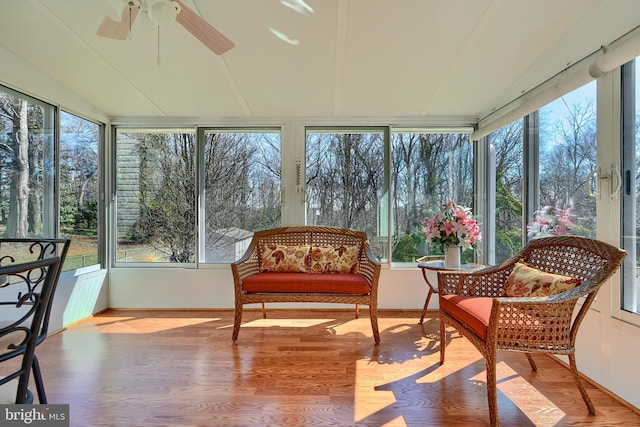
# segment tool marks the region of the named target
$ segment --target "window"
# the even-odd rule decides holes
[[[489,233],[493,228],[493,236],[486,236],[488,241],[491,242],[487,256],[487,263],[492,264],[501,263],[515,254],[523,247],[523,187],[524,183],[523,166],[524,157],[523,124],[523,119],[512,122],[489,135],[488,163],[491,165],[486,168],[491,175],[492,200],[495,200],[495,209],[489,209],[488,212],[493,212],[494,222],[492,227],[485,228]]]
[[[351,228],[366,232],[377,257],[382,260],[388,260],[388,202],[383,197],[387,194],[388,182],[385,178],[385,146],[388,146],[388,128],[372,128],[368,129],[340,128],[323,129],[319,128],[308,128],[306,134],[306,224],[311,225],[324,225]]]
[[[65,262],[64,269],[80,268],[100,263],[98,234],[99,224],[99,138],[102,132],[102,126],[66,112],[62,111],[60,117],[60,233],[62,237],[70,238],[73,242]]]
[[[494,233],[486,238],[487,256],[485,261],[489,264],[497,264],[517,253],[529,239],[546,236],[568,234],[595,237],[596,223],[596,198],[592,197],[595,191],[589,179],[596,167],[596,82],[594,81],[546,105],[537,111],[494,132],[489,136],[490,148],[487,154],[487,173],[492,174],[487,191],[487,212],[491,212],[495,225],[488,227]],[[526,226],[522,218],[527,218]]]
[[[214,263],[234,261],[242,256],[251,240],[254,231],[277,227],[281,224],[281,204],[280,200],[281,180],[281,139],[279,130],[247,130],[203,129],[204,149],[202,167],[204,179],[204,220],[201,225],[200,261]]]
[[[196,231],[196,161],[195,134],[193,130],[175,129],[117,129],[116,134],[116,262],[125,263],[195,263]]]
[[[441,210],[441,205],[451,200],[461,205],[474,207],[473,190],[473,147],[466,133],[417,132],[397,130],[392,133],[392,229],[393,243],[392,262],[413,262],[425,255],[442,254],[443,249],[426,242],[426,236],[422,229],[425,220]],[[473,256],[472,251],[464,251],[462,256]]]
[[[620,307],[625,312],[640,314],[640,265],[638,239],[640,235],[640,204],[638,195],[640,191],[640,136],[638,126],[638,120],[640,101],[638,90],[640,89],[640,69],[635,60],[623,66],[622,71],[622,103],[623,125],[621,163],[622,185],[621,190],[622,212],[622,225],[623,247],[628,253],[623,265],[623,280],[620,298]],[[637,318],[632,320],[637,322]]]
[[[36,237],[56,237],[57,207],[55,181],[56,168],[55,153],[55,107],[6,88],[0,87],[0,234],[5,237],[15,238]]]
[[[595,238],[596,222],[596,198],[591,196],[595,191],[587,180],[590,175],[596,168],[596,82],[594,81],[560,98],[540,109],[539,192],[539,203],[528,227],[528,238],[549,235],[571,234]]]

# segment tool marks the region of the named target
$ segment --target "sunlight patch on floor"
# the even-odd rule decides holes
[[[531,420],[534,425],[558,425],[566,414],[542,394],[529,382],[521,376],[508,365],[504,361],[497,364],[498,390],[508,398]],[[582,403],[579,393],[577,391],[577,404]],[[500,387],[506,382],[510,383],[508,387]]]
[[[102,334],[118,334],[122,333],[139,334],[143,334],[154,333],[206,323],[220,321],[222,318],[170,318],[164,317],[155,319],[145,318],[141,319],[130,317],[108,317],[100,319],[100,323],[94,322],[88,329],[89,332],[98,332]],[[73,332],[83,332],[84,326],[73,327]]]
[[[280,327],[303,328],[316,326],[330,322],[335,322],[335,319],[306,319],[302,318],[294,319],[288,319],[269,318],[267,319],[259,319],[247,322],[242,324],[242,328],[249,328],[254,327],[258,328],[271,327]]]
[[[501,399],[500,393],[505,396],[530,419],[534,425],[558,425],[566,414],[542,394],[529,382],[504,362],[497,363],[498,400]],[[469,379],[486,383],[486,370]],[[508,387],[502,385],[508,383]],[[581,399],[578,394],[577,399]]]
[[[402,361],[398,357],[398,362],[390,363],[373,363],[368,359],[357,360],[355,374],[354,411],[354,422],[363,422],[370,418],[379,419],[381,413],[389,412],[390,408],[399,405],[398,394],[408,383],[417,383],[425,368],[425,360],[413,358]],[[385,421],[381,426],[407,426],[402,416]],[[375,393],[372,398],[371,389],[375,389]]]
[[[331,334],[334,335],[341,336],[351,334],[358,334],[359,336],[372,337],[372,332],[370,328],[362,325],[370,325],[370,320],[367,315],[366,319],[362,317],[360,318],[347,321],[339,321],[333,320],[334,323],[327,325],[327,330],[331,331]]]

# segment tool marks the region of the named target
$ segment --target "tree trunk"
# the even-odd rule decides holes
[[[28,148],[29,144],[27,116],[27,102],[21,99],[18,115],[13,118],[14,129],[19,129],[14,133],[15,137],[14,144],[15,148],[14,152],[15,154],[13,172],[10,189],[10,207],[8,216],[6,233],[7,237],[23,238],[28,236],[28,222],[29,182],[29,169]]]

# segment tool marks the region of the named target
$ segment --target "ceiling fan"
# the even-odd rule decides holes
[[[96,33],[100,36],[120,40],[124,40],[128,38],[136,18],[141,10],[147,13],[150,20],[156,24],[161,25],[171,22],[175,20],[214,53],[220,55],[226,52],[236,45],[196,13],[178,0],[110,0],[109,4],[117,11],[114,17],[105,16]],[[120,19],[116,21],[118,12]],[[122,8],[121,13],[117,10]]]

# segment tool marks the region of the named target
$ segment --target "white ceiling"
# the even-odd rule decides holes
[[[136,20],[131,40],[120,41],[99,37],[95,33],[106,12],[108,0],[0,0],[0,44],[112,118],[133,117],[258,117],[453,117],[477,120],[607,44],[640,25],[640,0],[304,0],[313,12],[299,13],[279,0],[182,0],[188,6],[236,44],[235,48],[220,56],[216,56],[176,22],[161,28],[160,35],[161,62],[158,66],[156,28],[143,13]],[[298,41],[297,45],[284,42],[270,32],[270,27]],[[0,82],[4,58],[0,57]]]

